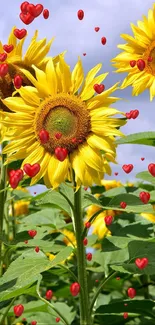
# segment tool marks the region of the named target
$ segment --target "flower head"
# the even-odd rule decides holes
[[[148,13],[148,17],[144,16],[143,21],[138,21],[137,26],[131,23],[131,27],[133,32],[133,37],[127,34],[122,34],[121,37],[128,43],[119,45],[117,46],[124,51],[119,54],[113,59],[112,58],[113,65],[117,68],[117,72],[127,72],[128,74],[124,80],[121,86],[122,89],[130,85],[133,87],[133,96],[137,96],[145,90],[148,89],[150,90],[150,100],[152,101],[155,95],[155,32],[154,34],[155,26],[155,3],[152,11],[151,8]]]
[[[84,82],[84,74],[80,58],[72,72],[61,54],[58,62],[55,66],[52,59],[48,61],[44,72],[33,65],[33,69],[35,70],[36,78],[28,71],[24,69],[21,70],[29,80],[33,86],[25,86],[17,90],[14,94],[18,93],[21,97],[9,97],[1,101],[13,112],[9,113],[0,112],[3,117],[3,124],[8,127],[12,128],[12,132],[9,136],[11,141],[5,148],[3,152],[8,154],[8,158],[7,163],[18,159],[24,159],[21,168],[26,164],[40,164],[40,170],[37,175],[32,178],[31,185],[35,184],[42,176],[47,187],[57,188],[60,184],[66,180],[72,181],[72,168],[75,173],[75,178],[77,185],[92,186],[93,183],[101,185],[101,179],[103,179],[104,173],[111,175],[110,161],[116,163],[115,157],[116,151],[115,136],[123,136],[119,128],[126,123],[126,119],[114,118],[114,114],[125,114],[113,108],[109,108],[110,104],[118,100],[118,98],[108,96],[117,89],[118,84],[103,92],[102,94],[95,96],[94,84],[99,83],[106,77],[107,73],[95,77],[96,73],[100,70],[102,64],[99,64],[89,71]],[[42,143],[39,136],[42,130],[46,130],[50,137],[46,143]],[[61,137],[57,138],[57,133],[61,134]]]

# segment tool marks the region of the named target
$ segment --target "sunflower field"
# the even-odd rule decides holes
[[[26,1],[18,4],[19,13],[16,24],[22,28],[14,26],[6,40],[0,43],[0,224],[0,325],[107,325],[155,325],[155,162],[141,156],[141,163],[145,169],[132,176],[133,169],[132,156],[127,157],[122,145],[137,145],[150,148],[155,146],[155,130],[135,133],[137,120],[131,134],[125,134],[124,129],[132,119],[136,120],[140,113],[140,109],[133,109],[125,113],[121,108],[120,102],[127,99],[118,97],[115,93],[131,86],[133,96],[139,96],[144,90],[149,90],[150,102],[155,98],[155,4],[137,24],[131,23],[131,35],[122,32],[121,36],[126,43],[118,45],[120,53],[110,60],[116,74],[127,73],[122,82],[116,81],[109,87],[105,87],[107,72],[102,73],[102,63],[98,63],[85,74],[83,59],[79,55],[72,69],[67,62],[65,49],[53,57],[50,51],[54,38],[48,41],[35,28],[35,22],[38,18],[46,21],[46,30],[50,29],[50,10],[43,5]],[[116,153],[121,146],[124,163],[120,167],[122,173],[128,177],[127,181],[122,180],[116,168],[119,163]],[[80,25],[87,18],[84,9],[79,9],[73,14]],[[99,45],[106,46],[107,38],[102,35]],[[33,37],[29,38],[28,28],[32,23]],[[93,32],[98,33],[101,27],[95,27]],[[130,163],[124,164],[129,159]]]

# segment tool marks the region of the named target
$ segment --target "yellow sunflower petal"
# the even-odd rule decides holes
[[[51,157],[49,153],[47,151],[42,159],[41,157],[40,163],[39,161],[40,165],[40,169],[39,173],[36,176],[32,178],[30,185],[31,186],[38,182],[43,176],[44,178],[44,176],[47,171],[48,165]]]
[[[57,93],[57,78],[53,62],[52,58],[51,60],[49,60],[46,66],[46,75],[48,86],[50,90],[50,94],[52,95],[56,95]]]
[[[100,150],[102,150],[106,151],[110,153],[113,153],[115,150],[114,144],[109,139],[104,137],[104,138],[98,136],[94,134],[90,135],[87,139],[87,141],[88,145],[95,149],[96,148]]]
[[[97,150],[92,149],[89,145],[85,144],[84,144],[79,147],[79,150],[81,157],[86,164],[96,170],[100,172],[101,171],[102,171],[103,166],[102,162],[102,158],[98,150],[96,149]]]
[[[73,94],[77,92],[82,84],[84,79],[84,73],[82,65],[82,62],[80,58],[79,59],[74,68],[71,75],[71,79],[72,85],[70,89],[71,93],[73,93]]]
[[[26,112],[33,113],[35,110],[36,109],[32,106],[26,104],[22,98],[9,97],[1,101],[9,108],[9,109],[15,112]]]

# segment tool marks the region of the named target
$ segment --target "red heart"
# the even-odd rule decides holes
[[[37,232],[36,230],[29,230],[28,233],[30,237],[34,238],[36,236]]]
[[[21,40],[23,38],[27,35],[27,31],[28,30],[24,29],[19,30],[21,29],[14,29],[14,34],[17,38]]]
[[[8,65],[9,64],[4,63],[0,64],[0,77],[5,77],[5,76],[8,72]]]
[[[49,10],[48,9],[44,9],[43,14],[44,19],[48,19],[49,15]]]
[[[62,137],[62,133],[61,132],[57,132],[55,135],[56,140],[57,139],[60,139]]]
[[[131,60],[130,62],[130,66],[133,67],[136,65],[136,60]]]
[[[142,258],[137,258],[135,261],[136,266],[140,269],[144,269],[148,264],[149,260],[148,262],[148,258],[144,258],[146,257]]]
[[[14,189],[18,186],[19,182],[23,179],[24,174],[22,170],[20,169],[16,170],[10,170],[9,173],[10,181],[9,179],[10,186]]]
[[[0,61],[3,62],[7,59],[7,53],[1,53],[0,56]]]
[[[37,163],[32,165],[30,164],[25,164],[23,168],[26,174],[30,177],[34,177],[40,170],[40,165]]]
[[[20,182],[22,180],[24,175],[23,170],[19,169],[17,170],[15,170],[15,175],[18,176]]]
[[[82,20],[84,17],[84,11],[82,10],[78,10],[77,15],[79,20]]]
[[[144,161],[146,159],[143,157],[142,156],[141,161]]]
[[[140,191],[139,197],[141,201],[145,204],[147,204],[150,199],[150,193],[148,192],[143,192],[145,191],[141,192]]]
[[[24,311],[24,306],[20,304],[15,306],[14,306],[13,310],[14,308],[14,312],[15,316],[20,317]]]
[[[145,67],[145,61],[141,59],[137,60],[137,66],[140,71],[143,71]]]
[[[83,53],[83,56],[86,56],[86,53]]]
[[[10,44],[10,45],[5,44],[4,46],[3,44],[3,48],[5,52],[9,53],[14,49],[14,45]]]
[[[131,119],[131,112],[127,112],[129,113],[125,113],[125,115],[127,119]]]
[[[132,120],[133,119],[136,119],[137,118],[139,114],[139,110],[132,110],[134,111],[130,111],[131,115]]]
[[[23,14],[27,14],[28,10],[27,11],[29,3],[29,2],[26,1],[22,3],[20,7],[21,11]]]
[[[58,160],[60,161],[64,161],[68,154],[68,150],[65,148],[57,147],[55,150],[55,154]]]
[[[125,201],[124,203],[123,200],[120,204],[121,208],[125,209],[127,205]]]
[[[118,174],[118,172],[115,172],[114,175],[117,176]]]
[[[148,165],[148,171],[149,171],[151,175],[155,177],[155,164],[153,163],[152,163]]]
[[[133,170],[133,165],[131,164],[127,164],[129,165],[123,165],[122,168],[125,172],[126,173],[128,174],[129,173]]]
[[[29,13],[26,14],[20,13],[20,18],[24,24],[25,23],[27,25],[29,25],[34,19],[34,17]]]
[[[95,31],[97,32],[101,29],[99,27],[95,27]]]
[[[18,89],[20,89],[21,88],[23,79],[22,78],[20,75],[16,75],[14,78],[14,86]]]
[[[16,175],[12,176],[11,175],[9,182],[10,186],[14,189],[17,188],[17,187],[19,183],[19,177]]]
[[[96,93],[100,94],[104,91],[105,87],[103,84],[98,85],[100,84],[95,84],[94,87],[93,87],[96,92]]]
[[[132,299],[136,296],[136,290],[135,289],[131,287],[130,289],[129,287],[127,292],[129,297]]]
[[[39,137],[42,144],[44,144],[48,142],[49,140],[49,135],[48,131],[47,131],[44,129],[42,129],[39,133]]]
[[[107,226],[111,224],[113,221],[113,216],[106,216],[104,219],[105,223]]]
[[[43,9],[43,5],[41,4],[37,4],[36,6],[32,4],[29,4],[28,7],[28,11],[35,19],[37,17],[42,13]]]

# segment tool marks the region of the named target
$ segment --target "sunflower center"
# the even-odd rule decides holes
[[[60,93],[53,97],[52,96],[43,101],[42,102],[36,114],[34,123],[36,136],[38,141],[40,142],[39,134],[42,129],[45,129],[49,134],[49,141],[41,145],[45,147],[47,151],[53,154],[56,147],[61,147],[67,149],[69,153],[78,147],[80,143],[83,143],[88,135],[91,129],[89,112],[88,111],[85,103],[78,98],[76,96],[62,93]],[[57,139],[56,135],[60,132],[61,137]]]
[[[57,106],[49,112],[46,118],[46,120],[44,124],[47,131],[54,136],[56,132],[61,132],[63,136],[69,136],[71,133],[71,136],[74,132],[75,128],[77,128],[77,117],[73,112],[69,110],[65,107],[59,106]]]
[[[150,46],[149,45],[147,49],[144,53],[143,58],[146,62],[146,64],[145,71],[150,74],[153,75],[155,75],[155,41],[153,41]],[[153,59],[150,61],[147,59],[149,58]]]

